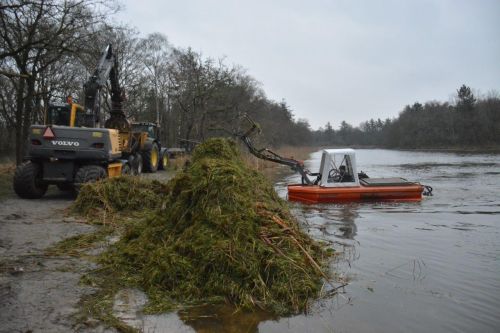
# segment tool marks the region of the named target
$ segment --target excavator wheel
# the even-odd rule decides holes
[[[48,186],[47,184],[42,184],[40,181],[42,170],[39,164],[28,161],[17,167],[14,176],[13,184],[14,190],[19,197],[26,199],[37,199],[42,197],[46,193]]]
[[[158,170],[166,170],[168,166],[169,162],[168,156],[168,152],[166,150],[161,154],[161,159],[159,164],[158,166]]]
[[[144,171],[153,173],[157,171],[160,161],[160,151],[157,143],[154,142],[152,145],[150,150],[144,151],[142,152],[143,158]]]
[[[134,175],[139,175],[142,173],[143,169],[143,159],[141,155],[142,154],[136,153],[134,156],[133,162],[132,173]]]
[[[105,169],[98,165],[84,165],[78,169],[75,175],[74,182],[74,189],[76,194],[78,194],[85,183],[90,183],[95,182],[101,179],[107,178],[107,174]]]
[[[128,175],[132,174],[132,170],[130,164],[128,163],[124,163],[122,167],[122,172],[121,170],[122,175]]]

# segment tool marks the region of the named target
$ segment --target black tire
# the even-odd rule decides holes
[[[56,185],[60,191],[72,191],[74,190],[73,185],[74,184],[66,183],[62,183],[60,184],[56,184]]]
[[[138,175],[142,174],[143,170],[143,159],[141,155],[142,154],[137,153],[135,156],[134,163],[135,165],[132,170],[134,175]]]
[[[153,172],[151,173],[157,172],[160,161],[160,151],[157,143],[153,142],[151,147],[149,150],[145,151],[142,152],[143,157],[143,161],[144,171],[147,172]]]
[[[97,165],[84,165],[78,169],[75,175],[74,182],[74,189],[76,194],[78,194],[83,184],[88,183],[95,182],[101,179],[107,178],[106,170],[102,167]]]
[[[165,150],[161,155],[160,162],[158,168],[158,170],[166,170],[168,166],[169,162],[168,156],[168,152]]]
[[[122,170],[121,174],[124,175],[128,175],[132,174],[132,170],[130,164],[128,163],[124,163],[122,166]]]
[[[26,199],[37,199],[42,197],[47,191],[48,185],[41,183],[42,173],[42,168],[37,164],[29,161],[20,165],[16,168],[14,176],[13,183],[14,190],[19,197]]]

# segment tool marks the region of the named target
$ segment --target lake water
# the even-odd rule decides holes
[[[272,320],[264,314],[234,314],[229,310],[210,308],[204,311],[180,313],[175,325],[170,317],[170,331],[225,332],[493,332],[500,332],[500,154],[467,154],[357,149],[358,171],[362,170],[372,177],[401,177],[434,187],[434,196],[425,198],[420,203],[364,203],[308,205],[292,204],[294,213],[308,226],[309,231],[314,237],[329,241],[341,253],[331,267],[349,283],[338,296],[316,304],[310,314]],[[275,186],[281,196],[286,197],[286,184],[300,181],[297,175],[283,177]],[[314,172],[318,169],[321,154],[317,151],[305,164]],[[157,320],[153,326],[160,329],[164,326]]]

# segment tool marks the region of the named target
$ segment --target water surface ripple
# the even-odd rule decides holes
[[[358,171],[362,170],[372,177],[402,177],[434,187],[434,196],[417,203],[365,203],[306,205],[294,204],[294,211],[308,226],[311,233],[316,237],[336,243],[345,252],[333,267],[341,274],[349,277],[351,281],[343,295],[318,305],[311,315],[261,322],[259,332],[459,332],[499,332],[500,322],[500,176],[500,154],[464,154],[383,150],[357,150]],[[286,184],[300,181],[295,174],[278,183],[276,187],[281,196],[286,196]],[[313,154],[307,164],[312,171],[319,167],[320,152]]]

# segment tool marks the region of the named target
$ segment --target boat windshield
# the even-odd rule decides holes
[[[321,186],[332,187],[336,187],[355,186],[359,185],[359,181],[356,172],[354,152],[350,149],[345,149],[343,150],[325,150],[322,156],[321,167]]]
[[[330,161],[330,169],[328,175],[328,183],[337,183],[354,182],[353,172],[352,168],[352,164],[350,161],[350,155],[333,155],[333,157]]]

